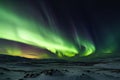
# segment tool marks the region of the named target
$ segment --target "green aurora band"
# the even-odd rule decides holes
[[[29,18],[26,18],[19,15],[13,11],[4,7],[1,7],[0,10],[0,38],[3,39],[11,40],[27,44],[35,46],[42,48],[47,49],[55,54],[57,53],[55,52],[59,52],[56,54],[60,57],[65,56],[69,57],[73,57],[77,54],[79,54],[81,56],[86,56],[90,55],[95,51],[95,47],[93,43],[89,40],[89,41],[86,39],[82,39],[80,36],[76,35],[75,39],[79,46],[84,46],[85,47],[85,51],[81,51],[80,47],[78,49],[77,46],[73,43],[71,42],[67,39],[66,39],[64,35],[60,34],[60,31],[57,29],[55,28],[58,26],[54,25],[52,25],[45,27],[47,26],[43,23],[37,22]],[[10,52],[9,50],[8,54]],[[9,54],[12,55],[12,54],[13,53]],[[53,19],[48,19],[51,20]],[[55,27],[54,29],[52,28]]]

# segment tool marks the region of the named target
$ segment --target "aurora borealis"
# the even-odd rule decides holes
[[[25,0],[18,1],[16,0],[1,0],[0,3],[0,54],[5,54],[30,58],[35,58],[39,59],[50,58],[76,59],[77,58],[78,59],[82,57],[99,57],[114,56],[118,56],[120,51],[119,50],[120,38],[119,31],[120,31],[119,27],[119,23],[118,10],[113,8],[111,8],[107,9],[107,7],[103,5],[103,8],[99,9],[100,5],[96,6],[97,2],[91,3],[92,5],[89,4],[85,2],[84,1],[78,4],[75,2],[73,3],[72,1],[69,3],[63,1],[59,1],[57,2],[53,0],[54,1],[42,0],[29,0],[31,1]],[[83,6],[83,2],[84,4],[86,6]]]

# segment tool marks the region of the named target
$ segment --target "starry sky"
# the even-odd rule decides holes
[[[115,57],[119,57],[120,55],[120,51],[119,47],[120,43],[120,11],[118,2],[109,1],[109,3],[105,0],[104,1],[98,0],[0,0],[0,54],[4,54],[8,55],[24,57],[29,58],[41,59],[50,58],[57,58],[69,60],[78,60],[90,58],[91,59],[102,58]]]

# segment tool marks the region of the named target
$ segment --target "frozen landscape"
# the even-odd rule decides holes
[[[24,59],[24,61],[20,60],[20,62],[18,57],[17,61],[9,61],[5,60],[7,61],[3,63],[2,61],[0,64],[0,80],[120,80],[120,59],[118,58],[116,58],[112,60],[112,58],[106,60],[102,60],[98,62],[71,62],[56,60],[40,60],[42,61],[30,60]],[[17,57],[11,57],[15,59],[15,58]],[[10,58],[8,59],[10,60]]]

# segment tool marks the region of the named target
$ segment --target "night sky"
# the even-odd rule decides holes
[[[47,58],[57,58],[69,60],[79,60],[87,58],[93,59],[101,58],[116,57],[120,57],[120,48],[119,50],[120,44],[120,9],[119,2],[111,1],[103,0],[105,1],[99,0],[0,0],[0,54],[5,54],[15,56],[19,56],[29,58],[43,59]]]

